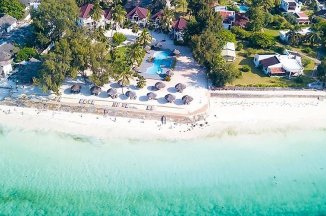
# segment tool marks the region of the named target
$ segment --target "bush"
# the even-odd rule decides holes
[[[244,65],[240,70],[243,72],[249,72],[251,70],[250,66],[246,65]]]
[[[297,20],[295,15],[291,13],[286,13],[283,15],[287,21],[293,25],[296,25],[297,24]]]
[[[253,48],[250,48],[246,49],[246,51],[245,56],[248,57],[249,57],[255,53],[255,50]]]
[[[23,47],[25,48],[20,49],[16,55],[15,58],[15,62],[27,61],[28,60],[33,57],[35,58],[38,57],[38,53],[37,53],[36,49],[28,47]]]
[[[304,83],[303,77],[301,76],[299,76],[295,78],[294,81],[295,83],[300,84]]]
[[[310,47],[306,47],[302,49],[302,52],[309,54],[313,51],[312,50]]]
[[[272,36],[265,33],[260,33],[256,32],[258,33],[254,33],[249,39],[251,46],[259,48],[264,48],[262,49],[270,48],[276,44],[275,38]]]
[[[137,88],[141,88],[140,89],[145,87],[146,85],[146,79],[145,78],[141,76],[137,82]]]
[[[235,35],[236,35],[236,37],[237,39],[246,40],[250,37],[251,33],[237,26],[235,26],[231,28],[231,32]]]
[[[169,75],[165,76],[164,81],[168,81],[167,82],[171,81],[171,76],[167,76]]]
[[[305,67],[313,62],[311,61],[313,60],[311,60],[307,58],[303,58],[302,61],[302,65]]]
[[[241,51],[243,48],[243,44],[239,42],[240,43],[237,43],[236,51]]]
[[[116,32],[116,34],[115,32],[113,36],[112,40],[113,38],[113,42],[115,45],[119,45],[124,42],[127,38],[124,34]]]

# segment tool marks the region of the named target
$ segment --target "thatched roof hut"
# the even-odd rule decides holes
[[[96,95],[95,96],[99,95],[101,91],[101,87],[97,86],[92,86],[94,87],[91,87],[90,91],[92,95]]]
[[[185,88],[186,90],[186,85],[182,84],[183,83],[179,83],[175,85],[175,89],[178,90],[176,91],[182,93]]]
[[[171,94],[167,94],[166,96],[165,94],[165,98],[167,102],[172,103],[176,100],[176,97],[175,96]]]
[[[182,100],[185,105],[189,105],[193,100],[193,98],[191,96],[187,95],[186,95],[182,97]]]
[[[153,92],[148,92],[150,93],[147,93],[148,100],[151,100],[156,99],[157,95]]]
[[[180,51],[176,49],[175,50],[174,48],[173,53],[175,56],[179,56],[180,55]]]
[[[165,84],[162,82],[156,82],[158,83],[154,83],[156,84],[154,85],[157,90],[159,90],[165,88]]]
[[[115,88],[111,88],[107,90],[108,97],[111,97],[113,99],[117,98],[118,94],[117,95],[117,90]]]
[[[168,70],[166,73],[166,75],[171,77],[172,75],[173,77],[174,73],[172,70]]]
[[[71,91],[71,93],[76,94],[80,93],[81,89],[81,85],[79,84],[76,84],[72,85],[70,89]]]
[[[132,99],[136,99],[137,97],[135,92],[133,91],[128,91],[124,94],[129,98]]]

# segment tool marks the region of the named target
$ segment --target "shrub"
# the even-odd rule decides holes
[[[245,40],[249,38],[251,34],[251,33],[237,26],[235,26],[231,28],[231,32],[235,35],[236,35],[237,40],[238,39]]]
[[[164,81],[168,81],[167,82],[171,81],[171,76],[167,76],[169,75],[165,76]]]
[[[143,77],[139,78],[139,80],[137,82],[137,87],[140,88],[144,88],[146,85],[146,79]]]
[[[265,33],[260,33],[256,32],[258,33],[254,33],[249,39],[251,46],[259,48],[264,48],[262,49],[270,48],[276,44],[275,38],[272,36]]]
[[[239,42],[240,43],[237,43],[236,51],[237,49],[237,51],[241,51],[243,48],[243,44]]]
[[[124,42],[127,38],[124,34],[116,32],[116,34],[115,32],[113,36],[112,40],[113,38],[113,42],[115,45],[119,45]]]
[[[308,54],[312,52],[312,49],[310,47],[306,47],[302,49],[302,53],[303,52]]]
[[[253,48],[250,48],[246,49],[246,51],[245,56],[248,57],[249,57],[255,53],[255,50]]]
[[[243,72],[249,72],[251,70],[250,66],[246,65],[244,65],[240,70]]]
[[[37,51],[36,50],[36,49],[28,47],[23,47],[25,48],[20,49],[16,55],[15,58],[15,62],[27,61],[28,60],[33,57],[37,57],[38,55]]]
[[[307,58],[303,58],[302,61],[303,66],[305,67],[313,62],[311,61],[313,60],[311,60]]]
[[[304,83],[303,77],[301,76],[299,76],[295,78],[294,81],[295,83],[300,84]]]

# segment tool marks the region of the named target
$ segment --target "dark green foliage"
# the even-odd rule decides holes
[[[251,70],[250,66],[246,65],[244,65],[240,70],[243,72],[249,72]]]
[[[15,59],[15,63],[16,62],[26,61],[33,57],[35,58],[38,57],[38,53],[37,53],[36,49],[28,47],[23,47],[25,48],[20,49],[16,55],[14,61]]]
[[[22,19],[24,16],[24,8],[25,8],[23,4],[18,0],[1,0],[0,3],[0,14],[7,14],[11,16],[16,18],[17,19]]]
[[[258,48],[264,48],[264,49],[273,47],[276,43],[275,38],[273,36],[263,33],[254,33],[249,39],[251,46]]]

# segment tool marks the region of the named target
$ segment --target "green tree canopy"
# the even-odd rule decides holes
[[[9,14],[11,16],[16,18],[17,19],[22,19],[24,16],[24,8],[25,8],[23,4],[18,0],[1,0],[0,3],[0,15],[1,13],[5,14]]]
[[[35,28],[36,34],[41,47],[44,47],[54,41],[58,41],[62,36],[72,30],[76,29],[76,19],[78,15],[79,10],[75,1],[76,0],[63,0],[59,1],[55,0],[42,0],[40,6],[39,4],[38,10],[34,10],[32,14],[33,20],[33,24]]]

